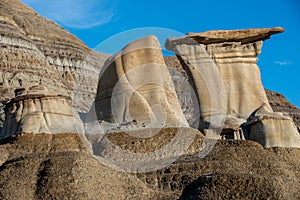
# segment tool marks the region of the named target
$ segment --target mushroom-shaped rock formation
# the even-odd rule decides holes
[[[95,104],[96,112],[98,120],[102,120],[107,122],[121,124],[133,122],[140,126],[157,128],[160,127],[176,127],[189,126],[184,116],[178,100],[170,74],[167,67],[164,62],[161,47],[157,38],[153,36],[149,36],[135,41],[129,44],[119,52],[107,60],[101,73],[100,73],[96,99]]]
[[[165,44],[167,49],[175,52],[191,76],[192,81],[194,81],[195,89],[198,95],[201,110],[200,114],[202,119],[206,120],[205,111],[210,109],[210,113],[214,109],[220,110],[225,110],[227,116],[225,122],[225,128],[236,131],[241,123],[245,122],[247,118],[251,113],[265,103],[271,109],[268,102],[265,91],[262,84],[259,69],[257,65],[257,57],[260,52],[262,45],[262,41],[269,38],[273,34],[284,32],[283,28],[265,28],[263,29],[229,30],[219,31],[211,31],[200,33],[188,33],[185,37],[173,39],[168,39]],[[206,84],[222,85],[225,90],[224,95],[221,97],[222,91],[216,91],[210,90],[210,95],[217,98],[220,103],[217,107],[212,108],[213,105],[211,101],[207,99],[208,94],[203,85],[202,77],[207,78]],[[217,64],[210,64],[211,69],[208,68],[208,62]],[[199,73],[200,69],[202,73],[199,80]],[[216,88],[215,85],[213,88],[219,89],[222,87]],[[224,100],[224,108],[222,105]]]
[[[166,43],[166,48],[175,52],[184,62],[192,73],[194,68],[197,67],[187,58],[192,57],[197,58],[199,52],[192,50],[201,47],[203,48],[200,50],[205,50],[213,62],[215,62],[221,75],[222,81],[224,85],[226,93],[226,106],[227,114],[234,115],[240,118],[246,119],[252,112],[263,104],[268,102],[261,80],[259,68],[256,64],[258,55],[260,54],[263,40],[267,39],[273,34],[283,32],[282,28],[269,28],[265,29],[255,29],[224,31],[210,31],[202,33],[188,33],[185,37],[174,39],[168,39]],[[209,78],[217,82],[215,75],[206,73],[202,76],[212,75]],[[202,87],[195,79],[195,84],[197,89]],[[200,97],[207,94],[197,90]],[[199,67],[204,67],[204,62],[199,61]]]
[[[64,96],[47,92],[46,88],[42,86],[32,86],[30,89],[22,88],[15,90],[15,97],[8,102],[6,106],[6,117],[0,137],[2,139],[23,133],[46,134],[77,133],[83,131],[82,123],[78,117],[74,113],[71,106],[71,98],[67,96]]]

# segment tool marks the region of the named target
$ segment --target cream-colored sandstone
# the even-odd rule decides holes
[[[244,139],[245,137],[241,126],[252,112],[264,105],[264,109],[268,111],[267,115],[261,118],[261,122],[251,127],[251,139],[260,143],[265,147],[282,146],[291,147],[296,145],[291,143],[297,130],[291,118],[287,117],[274,117],[272,108],[269,104],[266,94],[261,81],[260,71],[257,65],[258,55],[260,54],[263,41],[270,38],[272,34],[282,33],[284,28],[266,28],[264,29],[255,29],[224,31],[211,31],[200,33],[190,33],[181,38],[169,39],[166,42],[166,48],[175,52],[190,75],[190,79],[194,82],[195,89],[198,95],[200,107],[200,120],[210,122],[205,111],[208,110],[212,117],[216,107],[211,105],[217,105],[217,111],[224,111],[226,115],[222,129],[223,136],[231,132],[234,139]],[[217,88],[215,92],[214,89],[206,90],[213,85]],[[217,99],[208,100],[209,95]],[[263,123],[264,128],[256,128]],[[212,104],[214,100],[220,102]],[[203,81],[204,77],[209,81]],[[221,89],[225,89],[224,95]],[[199,126],[200,130],[204,127]],[[278,139],[272,138],[273,136]],[[199,71],[201,72],[199,77]],[[275,129],[277,130],[275,135]]]
[[[135,121],[140,124],[144,124],[148,127],[171,127],[188,126],[187,122],[183,114],[168,70],[164,62],[160,45],[157,39],[153,35],[145,38],[140,39],[129,44],[119,52],[107,60],[100,75],[95,103],[96,112],[98,120],[102,120],[113,123],[123,123]]]
[[[250,140],[255,141],[261,144],[264,148],[273,147],[299,148],[300,148],[300,135],[293,121],[290,117],[286,116],[279,112],[270,112],[267,107],[265,104],[254,112],[252,114],[249,118],[246,124],[247,132],[247,136]]]
[[[82,123],[76,114],[72,110],[70,97],[47,92],[46,88],[42,86],[33,86],[27,90],[26,88],[15,90],[16,97],[11,100],[6,106],[6,117],[0,138],[1,139],[24,133],[43,134],[51,134],[74,133],[83,133],[83,127]]]

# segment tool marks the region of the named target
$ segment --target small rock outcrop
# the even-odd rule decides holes
[[[28,89],[26,88],[22,88],[15,90],[15,97],[6,104],[6,117],[0,137],[1,139],[25,133],[44,134],[81,133],[83,133],[82,123],[77,115],[75,115],[71,106],[71,98],[67,96],[64,96],[47,92],[46,88],[42,86],[33,86]]]
[[[258,142],[259,143],[266,148],[271,147],[279,147],[296,148],[300,148],[300,135],[298,131],[296,126],[293,121],[289,116],[285,116],[279,112],[270,112],[267,106],[264,105],[252,113],[247,122],[244,126],[248,127],[246,132],[247,136],[247,139]]]
[[[96,112],[98,120],[102,120],[112,123],[125,123],[134,121],[140,124],[145,124],[145,126],[154,128],[163,127],[179,127],[188,126],[187,122],[182,112],[173,84],[170,74],[167,67],[164,62],[160,45],[155,36],[150,36],[145,38],[140,39],[129,44],[119,52],[107,60],[100,75],[95,103]]]

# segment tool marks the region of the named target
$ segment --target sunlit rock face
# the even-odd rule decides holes
[[[95,103],[96,112],[98,120],[101,120],[113,123],[123,123],[135,121],[139,124],[143,124],[148,127],[169,127],[188,126],[187,122],[182,112],[174,87],[171,77],[163,58],[161,47],[157,39],[153,35],[145,38],[140,39],[129,44],[119,52],[107,60],[100,75]]]
[[[8,137],[25,133],[40,134],[82,133],[83,129],[82,123],[78,117],[73,111],[71,105],[71,99],[70,97],[48,92],[46,88],[42,86],[34,86],[30,88],[22,88],[15,90],[15,98],[9,101],[6,107],[6,117],[0,138],[3,139]]]
[[[208,81],[217,82],[225,88],[225,95],[221,99],[225,100],[225,108],[218,109],[225,109],[227,114],[246,119],[252,112],[263,104],[268,102],[261,80],[259,68],[256,64],[258,59],[257,58],[261,51],[262,41],[268,38],[273,34],[282,32],[283,28],[275,28],[271,29],[254,29],[226,31],[211,31],[200,33],[188,33],[184,38],[170,39],[166,40],[166,48],[173,51],[184,61],[194,80],[198,95],[200,100],[207,93],[201,88],[204,83],[199,82],[196,76],[197,68],[201,70],[207,67],[207,63],[215,63],[216,65],[210,64],[210,68],[217,67],[220,77],[216,77],[217,73],[213,72],[208,73],[208,70],[216,70],[214,69],[206,69],[201,76],[209,76]],[[206,108],[206,105],[201,106]]]
[[[300,135],[298,131],[296,126],[293,121],[290,117],[286,116],[279,112],[270,112],[266,106],[265,104],[254,112],[252,114],[248,119],[246,124],[247,130],[247,137],[250,140],[255,141],[259,143],[266,148],[271,147],[281,147],[296,148],[300,148]]]
[[[266,94],[262,84],[259,67],[257,65],[258,55],[260,54],[263,41],[270,38],[272,34],[280,33],[284,31],[282,28],[265,28],[263,29],[231,30],[232,31],[211,31],[200,33],[189,33],[185,36],[181,38],[169,39],[166,42],[166,48],[176,53],[184,69],[186,70],[198,96],[200,111],[200,121],[202,120],[204,124],[214,124],[213,120],[223,112],[226,114],[223,125],[221,126],[223,135],[234,134],[229,138],[238,139],[248,139],[256,141],[260,143],[265,147],[284,146],[289,147],[294,146],[291,142],[298,131],[290,117],[284,116],[274,117],[272,108],[269,104]],[[261,119],[272,119],[271,121],[261,120],[261,122],[266,128],[260,129],[253,125],[249,136],[244,134],[241,126],[251,114],[262,106],[269,113]],[[277,131],[277,140],[268,136],[274,133],[274,127]],[[203,126],[200,124],[199,129],[212,128]],[[287,125],[289,130],[283,131]],[[257,135],[261,135],[264,139],[261,138]]]
[[[86,46],[83,42],[55,23],[40,16],[34,11],[23,4],[16,0],[4,0],[0,2],[0,43],[1,47],[0,56],[0,67],[1,71],[0,78],[0,82],[3,86],[3,90],[11,92],[5,96],[8,99],[13,97],[13,91],[18,87],[30,87],[38,84],[47,85],[48,90],[61,94],[72,95],[74,100],[73,106],[79,111],[84,112],[88,111],[95,97],[98,80],[98,74],[108,56],[104,54],[94,52]]]

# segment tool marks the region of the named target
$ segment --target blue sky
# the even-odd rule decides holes
[[[173,37],[190,32],[200,32],[210,30],[273,27],[281,26],[287,30],[283,33],[278,35],[274,35],[271,40],[265,41],[258,63],[260,67],[263,83],[266,88],[282,93],[294,104],[300,107],[300,90],[299,86],[300,74],[300,37],[298,36],[300,32],[300,1],[296,0],[253,0],[249,1],[233,0],[216,0],[212,1],[190,0],[181,1],[177,0],[153,0],[149,1],[133,0],[124,1],[118,0],[20,0],[33,8],[42,15],[55,21],[85,42],[89,47],[94,48],[98,46],[97,50],[103,50],[107,49],[108,54],[115,51],[131,40],[145,35],[160,34],[159,38],[164,45],[163,40],[169,36]],[[133,29],[137,30],[127,32],[127,34],[119,34]],[[111,45],[109,48],[105,45],[105,41]],[[145,27],[159,27],[155,28],[142,29]]]

